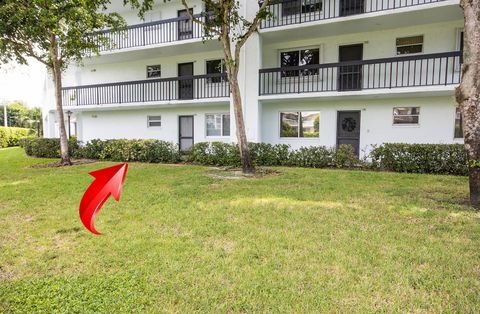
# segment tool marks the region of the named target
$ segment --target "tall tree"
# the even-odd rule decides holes
[[[124,26],[124,20],[119,14],[105,12],[111,0],[0,0],[0,63],[5,63],[14,60],[21,64],[27,64],[27,57],[31,57],[44,64],[52,75],[55,88],[56,109],[60,134],[61,164],[66,165],[71,164],[68,148],[68,143],[64,120],[61,90],[62,86],[62,73],[72,61],[81,63],[82,59],[94,53],[98,53],[100,45],[107,44],[109,39],[101,36],[97,39],[91,34],[100,29],[109,28],[117,30]]]
[[[472,205],[477,208],[480,208],[480,0],[461,0],[460,5],[464,12],[464,53],[462,69],[462,78],[460,86],[456,90],[456,98],[463,116],[463,127],[465,147],[467,155],[469,171],[469,177],[470,199]]]
[[[204,31],[204,39],[218,38],[222,45],[227,74],[233,100],[233,105],[236,127],[236,134],[240,152],[241,161],[243,172],[247,173],[254,171],[248,146],[243,112],[242,99],[238,78],[241,63],[240,54],[242,48],[253,33],[257,31],[261,21],[272,16],[267,9],[271,0],[266,0],[258,2],[251,0],[254,3],[260,6],[251,20],[240,14],[240,5],[238,0],[203,0],[204,6],[209,11],[202,13],[204,19],[193,15],[188,4],[187,0],[181,0],[191,19],[202,26]],[[140,7],[140,16],[146,11],[152,9],[154,0],[124,0],[125,3],[129,2],[135,7]]]

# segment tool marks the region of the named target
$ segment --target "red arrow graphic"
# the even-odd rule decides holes
[[[128,167],[126,163],[88,173],[95,178],[95,179],[87,189],[84,194],[80,203],[79,211],[81,220],[84,226],[91,232],[100,236],[101,233],[97,232],[94,226],[94,223],[96,215],[99,211],[110,195],[112,195],[116,201],[119,201],[120,196]]]

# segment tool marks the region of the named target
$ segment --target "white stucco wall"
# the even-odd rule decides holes
[[[263,68],[274,68],[280,66],[280,51],[287,50],[291,48],[320,48],[320,63],[331,63],[338,62],[338,54],[339,46],[363,43],[363,60],[370,59],[392,57],[396,57],[396,38],[420,35],[424,35],[423,53],[427,53],[448,52],[457,50],[458,33],[458,29],[463,27],[461,20],[453,21],[417,26],[413,26],[394,29],[380,30],[372,32],[360,33],[354,33],[336,36],[322,37],[301,40],[297,40],[293,37],[288,37],[282,41],[263,45],[262,49],[263,57]]]
[[[205,113],[229,113],[229,108],[228,104],[223,105],[210,105],[190,107],[174,108],[158,108],[122,110],[98,111],[94,111],[82,112],[77,115],[77,120],[81,125],[79,132],[79,137],[82,141],[87,142],[93,139],[158,139],[178,143],[179,133],[179,128],[178,124],[179,116],[186,115],[194,115],[194,142],[211,141],[230,141],[230,137],[206,137]],[[156,116],[161,115],[162,127],[148,127],[147,122],[147,115]]]
[[[274,144],[290,144],[294,149],[302,146],[323,145],[329,147],[336,147],[337,113],[343,110],[359,110],[361,114],[360,135],[360,150],[367,150],[372,144],[393,143],[449,143],[462,142],[458,139],[454,139],[455,102],[452,96],[446,97],[427,97],[415,98],[381,99],[313,101],[304,101],[298,100],[290,102],[270,102],[263,104],[262,117],[262,141]],[[320,138],[280,138],[280,112],[286,111],[320,111]],[[393,107],[420,107],[419,125],[393,125]]]

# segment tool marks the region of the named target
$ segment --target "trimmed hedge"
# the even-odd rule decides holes
[[[283,166],[306,167],[318,168],[331,167],[336,167],[341,168],[358,166],[360,162],[355,155],[352,146],[342,145],[337,150],[321,146],[302,147],[292,151],[290,146],[283,144],[249,143],[252,162],[256,166]],[[218,142],[203,142],[194,145],[189,154],[188,161],[199,164],[217,166],[227,166],[236,167],[240,165],[240,156],[237,144]]]
[[[398,172],[419,173],[445,174],[458,175],[468,175],[468,170],[466,153],[463,145],[459,144],[392,144],[388,143],[374,148],[370,154],[373,168]]]
[[[60,147],[60,140],[57,138],[31,138],[27,137],[23,138],[19,141],[20,146],[23,147],[27,155],[30,156],[44,158],[61,158]],[[75,137],[72,137],[69,141],[69,151],[71,156],[77,156],[79,148],[79,144]]]
[[[19,145],[19,140],[22,138],[30,135],[33,134],[33,131],[29,129],[25,128],[11,127],[0,127],[0,148],[10,147]]]
[[[117,140],[93,140],[89,142],[84,146],[80,147],[79,152],[75,157],[79,157],[93,159],[120,161],[131,161],[155,163],[175,163],[180,161],[180,153],[176,144],[159,140],[133,140],[119,139]]]
[[[367,157],[371,160],[368,168],[400,172],[463,175],[468,175],[466,156],[463,145],[457,144],[384,144],[374,148]],[[357,159],[352,147],[348,145],[342,145],[337,149],[320,146],[302,147],[293,151],[289,145],[282,144],[249,143],[252,161],[255,166],[285,166],[319,168],[333,167],[340,168],[367,167],[366,163]],[[69,142],[70,153],[72,157],[126,162],[133,161],[155,163],[176,163],[181,161],[181,155],[176,144],[158,140],[93,140],[82,146],[73,137]],[[237,145],[232,143],[214,142],[202,142],[194,145],[187,155],[187,161],[202,165],[236,167],[240,166],[240,153]],[[25,138],[20,140],[21,145],[29,156],[49,158],[60,158],[60,152],[59,139],[37,138]]]
[[[82,147],[74,136],[69,141],[69,147],[70,155],[75,158],[82,158],[117,161],[134,161],[156,163],[174,163],[180,161],[180,154],[176,145],[168,142],[156,140],[107,140],[103,141],[99,140],[92,140]],[[60,140],[57,138],[26,138],[21,140],[22,146],[25,150],[26,154],[30,156],[48,158],[60,158]]]

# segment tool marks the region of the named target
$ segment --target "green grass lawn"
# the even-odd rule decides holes
[[[105,162],[62,168],[30,168],[33,164],[49,163],[53,160],[27,158],[21,149],[0,149],[0,312],[130,313],[135,312],[365,312],[480,312],[480,214],[467,207],[467,178],[461,177],[332,170],[278,168],[279,175],[254,179],[232,180],[211,177],[207,167],[130,163],[120,203],[109,199],[97,217],[96,226],[103,236],[90,235],[79,221],[78,206],[83,192],[93,179],[87,172],[115,164]]]

